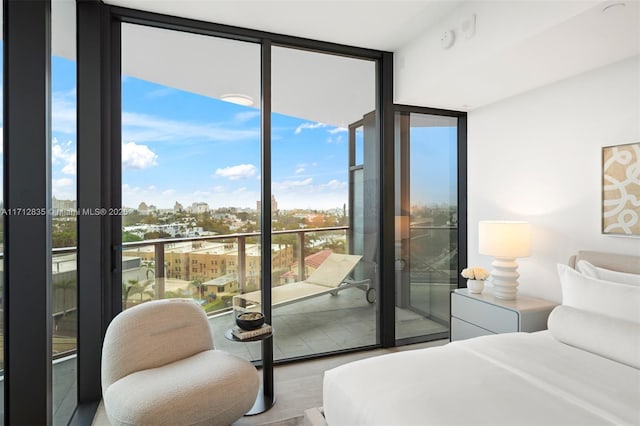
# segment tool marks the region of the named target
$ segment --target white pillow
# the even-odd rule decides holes
[[[576,264],[576,269],[583,274],[593,278],[627,284],[640,286],[640,274],[635,274],[616,271],[598,267],[585,260],[581,260]]]
[[[548,329],[556,340],[604,357],[640,369],[640,324],[562,305],[555,307],[548,319]]]
[[[583,275],[567,265],[558,264],[557,268],[562,288],[563,305],[601,314],[628,321],[640,323],[640,286],[618,283],[596,279]]]

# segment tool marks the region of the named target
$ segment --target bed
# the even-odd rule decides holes
[[[478,337],[433,348],[395,353],[346,364],[325,372],[323,387],[323,421],[331,426],[382,425],[640,425],[640,280],[640,256],[623,256],[594,252],[580,252],[568,262],[580,270],[558,264],[563,293],[563,304],[554,309],[549,319],[549,330],[533,333],[513,333]]]

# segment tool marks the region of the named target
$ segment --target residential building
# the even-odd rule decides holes
[[[259,280],[260,274],[260,246],[253,244],[247,244],[244,249],[244,254],[240,253],[237,243],[220,243],[200,240],[196,242],[174,243],[169,243],[165,246],[164,259],[166,265],[166,277],[182,280],[189,282],[194,280],[207,281],[225,276],[238,274],[239,260],[241,254],[245,256],[247,280],[251,282]],[[272,269],[274,274],[289,270],[294,262],[293,247],[274,244],[272,250]],[[145,246],[134,249],[123,251],[123,255],[140,258],[149,261],[155,261],[155,251],[153,246]]]
[[[188,209],[189,213],[196,214],[203,214],[208,212],[209,210],[209,205],[205,202],[194,202]]]

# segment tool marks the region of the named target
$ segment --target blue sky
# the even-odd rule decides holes
[[[205,201],[213,208],[227,206],[255,208],[260,192],[260,110],[161,86],[150,82],[128,77],[123,82],[123,199],[126,206],[136,206],[141,200],[162,207],[172,207],[176,200],[186,206],[197,201]],[[273,113],[272,122],[272,189],[280,208],[315,208],[320,209],[340,207],[347,201],[348,188],[347,161],[347,131],[343,129]]]
[[[123,204],[128,207],[136,207],[143,201],[161,208],[172,208],[177,200],[186,207],[194,202],[205,201],[213,208],[228,206],[255,208],[260,192],[260,118],[258,110],[166,87],[131,77],[123,77],[123,170]],[[341,208],[348,198],[347,131],[342,128],[273,113],[272,120],[272,190],[281,209],[304,208],[322,209]],[[59,57],[52,57],[52,178],[53,195],[59,199],[76,199],[76,118],[75,63]],[[455,193],[455,180],[449,166],[455,159],[455,130],[437,129],[422,129],[414,135],[415,145],[412,154],[413,203],[451,202],[449,192]]]

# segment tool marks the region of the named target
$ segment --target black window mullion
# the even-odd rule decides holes
[[[115,217],[107,213],[112,205],[112,192],[119,194],[119,188],[114,189],[110,178],[120,172],[115,154],[119,153],[119,139],[112,144],[111,138],[120,134],[112,132],[112,110],[117,107],[111,101],[120,97],[112,95],[111,90],[119,91],[119,85],[113,86],[112,57],[111,32],[113,26],[108,8],[100,2],[77,1],[77,158],[78,251],[77,259],[78,285],[78,398],[79,409],[74,417],[74,422],[78,422],[77,415],[86,416],[93,411],[85,406],[93,407],[101,398],[101,364],[102,342],[108,321],[120,310],[114,300],[119,300],[117,288],[114,292],[111,278],[119,269],[117,246],[118,236],[113,237]],[[119,47],[114,47],[114,51],[119,55]]]
[[[5,368],[4,373],[5,423],[20,425],[50,425],[52,421],[52,378],[51,257],[51,88],[51,4],[50,0],[28,1],[5,1],[4,6],[4,164],[4,286]]]
[[[458,211],[457,223],[458,231],[457,235],[458,241],[458,271],[462,265],[467,265],[468,252],[467,241],[468,234],[467,211],[468,200],[467,191],[467,117],[466,113],[461,113],[458,118],[457,145],[457,167],[458,176],[457,195]],[[466,286],[465,280],[459,273],[457,277],[458,289]]]
[[[380,256],[378,261],[380,289],[379,305],[380,342],[383,347],[390,347],[395,346],[395,256],[394,250],[395,212],[395,180],[394,163],[395,159],[394,138],[393,75],[393,53],[384,52],[379,66],[378,83],[379,90],[378,103],[380,135],[380,201],[379,224],[380,228],[379,247]]]
[[[271,186],[271,54],[272,47],[270,40],[263,40],[261,47],[261,212],[259,212],[261,219],[261,298],[263,313],[267,323],[272,324],[272,268],[271,251],[272,243]],[[273,336],[262,341],[263,383],[265,403],[270,404],[274,402],[273,361]]]

